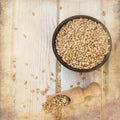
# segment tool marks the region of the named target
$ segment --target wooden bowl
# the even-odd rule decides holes
[[[52,41],[52,45],[53,51],[56,57],[61,64],[67,68],[74,71],[79,72],[89,72],[95,70],[99,68],[103,65],[105,64],[105,63],[108,59],[110,55],[112,47],[112,40],[109,32],[105,25],[95,18],[91,17],[92,16],[80,15],[75,15],[77,16],[73,16],[66,19],[59,24],[55,30],[53,36]],[[109,46],[110,45],[109,49],[109,53],[106,55],[105,56],[102,62],[96,66],[90,69],[82,69],[74,68],[72,67],[62,60],[62,58],[58,55],[55,43],[57,34],[58,34],[63,25],[64,25],[68,22],[74,19],[81,19],[79,18],[83,18],[92,19],[90,20],[97,22],[95,23],[99,23],[102,27],[103,25],[103,28],[108,34],[110,38],[108,42]]]

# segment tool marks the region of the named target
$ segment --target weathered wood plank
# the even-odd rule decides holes
[[[7,1],[5,1],[1,0],[0,5],[0,119],[3,120],[7,120],[9,115],[11,115],[11,118],[14,118],[14,100],[14,92],[13,83],[11,79],[12,76],[11,71],[12,70],[11,65],[11,60],[12,52],[11,54],[12,48],[11,44],[12,42],[12,17],[11,12],[12,14],[12,10],[11,6],[12,6],[11,2]]]
[[[120,83],[119,77],[120,79],[119,71],[120,65],[118,61],[119,61],[119,57],[120,47],[118,47],[120,43],[119,41],[120,37],[119,35],[120,33],[120,28],[119,30],[120,22],[120,2],[119,0],[113,1],[115,0],[105,1],[101,0],[101,19],[106,26],[109,30],[112,38],[113,47],[112,48],[112,53],[109,60],[104,67],[103,78],[103,85],[102,98],[103,96],[102,103],[102,115],[103,115],[102,119],[109,120],[115,119],[118,120],[120,116],[119,114],[120,108],[120,85],[119,87]],[[113,113],[115,114],[112,114]]]
[[[69,1],[60,0],[60,14],[59,12],[60,17],[60,21],[61,21],[70,16],[77,15],[87,15],[92,16],[98,19],[100,19],[101,15],[101,10],[100,1],[92,0],[93,1],[85,0],[87,1],[81,0],[74,0],[76,1],[71,0],[68,2]],[[61,67],[61,80],[62,90],[70,89],[72,84],[74,88],[76,86],[78,85],[76,84],[80,82],[80,86],[84,88],[85,87],[89,85],[90,83],[94,81],[100,84],[101,86],[102,82],[101,84],[102,70],[102,68],[101,68],[98,70],[92,72],[86,73],[82,73],[82,74],[69,70],[66,68],[62,66]],[[99,98],[90,98],[86,99],[85,103],[78,105],[77,105],[73,107],[77,107],[73,110],[69,108],[66,110],[65,110],[68,114],[67,119],[72,120],[72,119],[79,120],[80,117],[82,119],[80,120],[88,119],[92,119],[97,120],[101,118],[101,97],[97,97]],[[92,109],[90,107],[91,105],[94,109]],[[84,107],[87,106],[89,107]],[[83,113],[85,112],[86,114]],[[95,107],[96,105],[96,109]],[[84,78],[86,79],[83,79]],[[63,116],[64,118],[64,115]]]
[[[42,103],[45,99],[47,94],[51,94],[55,92],[55,82],[50,81],[50,78],[55,79],[56,71],[56,60],[53,54],[51,46],[52,35],[56,24],[57,9],[56,6],[56,0],[52,1],[48,1],[48,0],[44,1],[40,0],[34,1],[25,0],[27,1],[16,1],[18,5],[16,9],[17,15],[17,21],[16,25],[19,29],[16,36],[16,47],[18,53],[16,53],[17,58],[17,63],[16,78],[17,76],[16,83],[16,92],[19,93],[17,97],[16,95],[16,99],[17,105],[16,103],[17,108],[23,111],[33,113],[39,113],[41,109],[41,105]],[[23,85],[26,80],[28,82],[27,89],[23,88],[26,87]],[[26,105],[26,109],[22,108],[21,104],[22,101]],[[24,94],[24,98],[23,101],[19,100]],[[32,104],[27,102],[27,101],[32,100]],[[51,74],[53,73],[54,75]]]

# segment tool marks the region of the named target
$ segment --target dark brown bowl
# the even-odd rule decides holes
[[[73,16],[66,19],[59,24],[55,30],[53,36],[52,41],[52,45],[53,51],[56,57],[60,63],[69,69],[77,72],[89,72],[95,70],[99,68],[103,65],[104,65],[104,64],[108,59],[110,55],[112,47],[112,40],[109,32],[105,26],[105,25],[95,18],[91,17],[92,16],[80,15],[75,15],[77,16]],[[75,19],[79,19],[80,18],[85,18],[90,19],[96,22],[97,23],[101,24],[106,32],[108,33],[109,37],[110,37],[109,42],[110,47],[109,48],[109,52],[104,58],[102,62],[96,66],[90,69],[82,69],[74,68],[72,67],[62,60],[62,58],[58,55],[55,43],[56,37],[63,25],[64,25],[71,20]]]

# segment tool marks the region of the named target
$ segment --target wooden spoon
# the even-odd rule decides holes
[[[92,82],[94,83],[92,83],[86,88],[75,87],[75,88],[64,91],[60,92],[62,93],[57,93],[49,97],[52,98],[58,95],[65,95],[70,98],[70,104],[75,104],[83,102],[85,99],[85,97],[90,96],[99,96],[100,94],[100,87],[98,83]]]

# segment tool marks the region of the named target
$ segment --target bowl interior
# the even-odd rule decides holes
[[[59,24],[55,30],[53,36],[52,41],[52,45],[53,51],[56,57],[60,63],[69,69],[74,71],[81,72],[89,72],[97,69],[103,65],[108,59],[110,55],[112,47],[112,42],[111,37],[109,32],[105,26],[105,25],[95,18],[91,17],[92,16],[80,15],[75,15],[77,16],[73,16],[66,19]],[[74,68],[72,67],[62,60],[62,58],[58,55],[55,43],[56,41],[55,42],[57,35],[62,27],[64,25],[68,22],[74,19],[80,19],[78,18],[83,18],[92,19],[90,20],[97,22],[95,23],[99,23],[102,27],[103,25],[103,28],[108,34],[110,38],[108,42],[109,46],[110,45],[109,49],[109,53],[106,55],[105,56],[102,62],[96,66],[90,69],[82,69]]]

